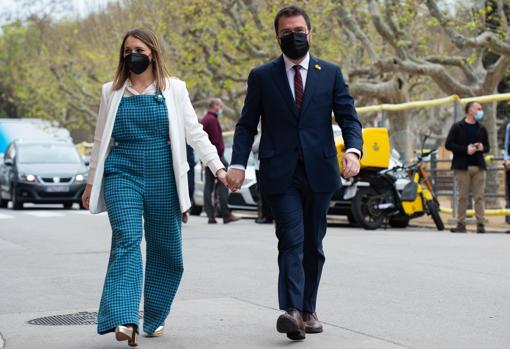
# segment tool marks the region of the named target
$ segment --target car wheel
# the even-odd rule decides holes
[[[0,208],[7,208],[8,206],[8,200],[2,199],[1,194],[0,192]]]
[[[73,203],[64,203],[63,205],[64,209],[72,209],[73,205]]]
[[[201,206],[195,205],[193,204],[189,211],[190,215],[196,216],[200,216],[201,212],[202,214],[203,207]]]
[[[23,203],[19,201],[18,196],[17,198],[16,192],[14,186],[12,186],[11,196],[12,206],[12,207],[14,210],[18,210],[23,209]]]
[[[347,215],[347,218],[350,225],[357,226],[359,225],[355,218],[354,217],[352,213],[351,213]]]

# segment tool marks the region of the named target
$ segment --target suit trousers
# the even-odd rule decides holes
[[[204,208],[208,217],[211,218],[215,218],[215,209],[213,205],[212,194],[213,196],[216,188],[217,188],[219,204],[220,208],[220,213],[222,217],[228,216],[230,214],[230,210],[228,206],[228,190],[222,182],[216,179],[216,178],[209,168],[205,168],[205,173],[204,196]],[[228,167],[228,162],[221,156],[221,160],[226,169]]]
[[[278,251],[279,279],[278,283],[279,305],[280,309],[285,310],[292,308],[308,312],[315,312],[318,289],[325,258],[322,242],[326,234],[327,224],[326,216],[333,193],[312,192],[305,170],[304,162],[298,161],[292,182],[283,193],[275,194],[267,194],[267,199],[271,208],[275,222],[278,241]]]
[[[478,166],[469,166],[467,170],[455,170],[455,178],[457,183],[458,195],[457,224],[465,224],[466,212],[468,204],[468,195],[471,190],[473,195],[476,220],[478,224],[484,224],[484,213],[485,207],[484,196],[486,181],[486,171]]]

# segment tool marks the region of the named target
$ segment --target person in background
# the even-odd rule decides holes
[[[504,161],[506,185],[507,207],[509,207],[510,203],[510,123],[508,123],[506,127],[505,135],[504,152]],[[506,233],[510,235],[510,230],[507,230]]]
[[[204,199],[204,206],[208,219],[208,224],[216,224],[215,213],[215,209],[213,205],[212,197],[216,186],[218,193],[218,198],[220,206],[220,213],[223,218],[224,224],[234,222],[240,219],[232,214],[228,206],[228,188],[221,182],[217,182],[213,173],[207,168],[205,172]],[[224,141],[221,126],[218,119],[222,116],[224,105],[221,99],[217,98],[210,98],[208,105],[208,110],[201,122],[206,133],[208,134],[210,142],[216,147],[218,154],[224,166],[228,168],[228,163],[224,157]]]
[[[457,214],[457,226],[450,231],[454,233],[464,233],[467,231],[465,221],[468,202],[468,195],[471,189],[473,194],[477,226],[477,233],[485,233],[484,200],[484,195],[486,180],[486,166],[484,154],[489,152],[490,148],[488,140],[488,134],[486,128],[480,123],[484,115],[481,104],[477,102],[468,102],[465,107],[465,115],[464,119],[452,125],[447,137],[445,144],[446,149],[451,151],[453,155],[452,163],[451,167],[454,171],[458,191]]]
[[[194,204],[194,196],[195,182],[194,184],[195,177],[194,172],[194,168],[196,164],[193,148],[189,145],[187,143],[186,147],[186,151],[187,161],[190,168],[188,172],[188,183],[189,195],[191,202],[192,207]],[[188,223],[189,211],[187,211],[183,213],[182,218],[182,222],[184,223]]]
[[[267,199],[264,194],[260,192],[259,185],[259,170],[260,164],[259,155],[260,137],[260,133],[258,133],[254,141],[252,148],[252,152],[254,159],[255,170],[257,185],[257,189],[258,199],[257,203],[258,209],[258,215],[256,219],[255,218],[255,223],[260,224],[273,224],[273,219],[271,211],[267,202]]]

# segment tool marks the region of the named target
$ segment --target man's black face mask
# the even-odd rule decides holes
[[[283,53],[288,57],[292,59],[299,59],[305,56],[309,49],[309,44],[307,38],[307,33],[298,32],[294,33],[294,32],[284,36],[280,38],[280,46]]]

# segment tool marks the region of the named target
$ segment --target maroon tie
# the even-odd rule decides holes
[[[295,72],[294,81],[294,86],[295,98],[296,108],[299,114],[302,105],[303,99],[303,83],[302,78],[300,72],[301,66],[299,65],[294,65],[293,68]]]

